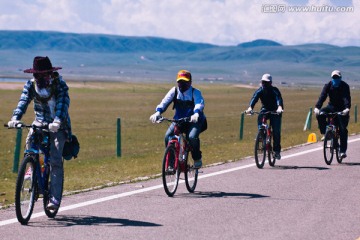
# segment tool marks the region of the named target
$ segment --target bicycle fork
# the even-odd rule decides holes
[[[175,149],[175,156],[171,156],[171,154],[167,154],[166,158],[166,169],[168,169],[168,167],[172,165],[173,169],[177,169],[179,161],[180,146],[178,138],[178,136],[175,136],[169,141],[168,146],[173,145]],[[175,161],[171,163],[171,161]],[[174,159],[171,158],[174,157]]]

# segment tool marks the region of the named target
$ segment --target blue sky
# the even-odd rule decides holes
[[[176,39],[187,41],[209,43],[220,45],[233,45],[258,39],[270,39],[288,45],[311,43],[325,43],[343,46],[355,45],[360,47],[360,1],[356,0],[55,0],[0,0],[0,30],[47,30],[78,33],[98,33],[129,36],[153,36]],[[336,8],[335,12],[329,8]]]

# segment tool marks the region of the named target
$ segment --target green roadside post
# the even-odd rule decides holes
[[[308,126],[308,130],[312,129],[311,128],[312,114],[312,107],[310,107],[309,112],[309,117]]]
[[[303,131],[304,129],[304,131],[312,129],[311,128],[311,122],[312,112],[312,108],[310,108],[310,109],[307,116],[304,127]]]
[[[357,122],[357,111],[358,113],[357,109],[357,105],[355,105],[355,111],[354,109],[355,113],[354,114],[355,118],[354,116],[355,122],[356,124]]]
[[[244,120],[244,112],[241,113],[240,129],[240,136],[239,137],[241,141],[243,138],[243,134]]]
[[[117,120],[117,157],[121,157],[121,120],[119,117]]]
[[[17,129],[16,139],[16,143],[14,152],[13,167],[13,173],[17,173],[18,171],[19,162],[20,154],[21,145],[22,133],[22,129],[20,128],[21,129]]]

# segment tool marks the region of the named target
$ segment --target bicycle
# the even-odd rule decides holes
[[[249,115],[258,114],[262,114],[262,123],[258,131],[255,142],[255,147],[254,152],[255,158],[255,162],[258,168],[262,169],[265,163],[266,157],[268,158],[269,165],[273,167],[275,164],[276,160],[272,145],[272,130],[271,126],[267,123],[268,117],[268,115],[273,114],[279,115],[278,113],[273,111],[261,112],[252,111]]]
[[[194,167],[194,160],[191,158],[189,158],[189,154],[192,150],[185,133],[181,132],[181,125],[186,122],[189,122],[190,118],[188,117],[176,120],[174,119],[170,119],[160,116],[156,122],[160,123],[164,121],[167,121],[171,123],[175,123],[174,130],[174,135],[170,137],[167,147],[166,147],[162,163],[162,179],[165,192],[170,198],[174,195],[177,189],[180,176],[181,172],[183,172],[185,176],[185,182],[187,190],[191,193],[194,193],[197,183],[199,170]]]
[[[332,113],[320,112],[320,115],[323,115],[327,117],[327,122],[326,131],[324,137],[324,143],[323,147],[324,159],[326,164],[329,165],[332,163],[334,152],[334,150],[336,154],[336,158],[338,163],[342,163],[342,158],[340,155],[339,131],[339,127],[335,125],[335,121],[338,115],[342,115],[342,112],[334,112]]]
[[[25,128],[29,130],[32,129],[31,142],[30,149],[25,150],[23,159],[19,168],[16,182],[15,197],[15,208],[18,221],[23,225],[27,224],[31,217],[35,203],[42,194],[43,200],[43,207],[46,214],[49,218],[54,218],[58,212],[58,209],[54,210],[51,210],[47,208],[51,195],[50,188],[51,182],[50,175],[51,171],[50,164],[50,146],[48,125],[38,126],[34,125],[28,125],[20,123],[14,128],[19,129]],[[63,182],[62,184],[61,194],[63,191]],[[6,124],[4,126],[10,128]]]

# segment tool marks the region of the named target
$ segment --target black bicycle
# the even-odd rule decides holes
[[[15,205],[16,215],[19,222],[24,225],[27,224],[31,217],[35,203],[42,195],[43,199],[43,205],[46,215],[50,218],[54,218],[59,210],[57,209],[53,210],[47,208],[51,195],[50,187],[51,183],[50,174],[51,174],[50,159],[50,146],[48,125],[38,126],[34,125],[27,125],[20,123],[14,128],[18,129],[25,128],[29,130],[32,129],[30,149],[25,150],[24,157],[19,168],[16,182],[15,199]],[[61,188],[61,194],[63,191],[63,182]],[[3,126],[8,127],[8,124]]]
[[[339,127],[335,124],[336,118],[340,115],[342,115],[342,112],[334,112],[332,113],[320,112],[320,115],[323,115],[327,117],[327,122],[326,131],[324,137],[324,143],[323,147],[324,159],[326,164],[329,165],[331,164],[333,159],[334,153],[335,151],[336,158],[338,163],[342,163],[342,158],[340,155],[340,145],[339,138],[340,136],[339,131]]]
[[[186,187],[189,192],[194,192],[197,184],[198,176],[198,169],[194,167],[194,160],[191,158],[189,158],[189,154],[192,150],[185,133],[181,132],[181,123],[189,122],[190,118],[188,117],[176,120],[160,117],[157,121],[158,124],[164,121],[173,122],[175,123],[174,132],[174,136],[171,136],[170,138],[164,154],[162,166],[162,177],[164,189],[166,193],[171,198],[175,193],[177,189],[180,176],[180,173],[183,172],[185,176],[185,181]]]

